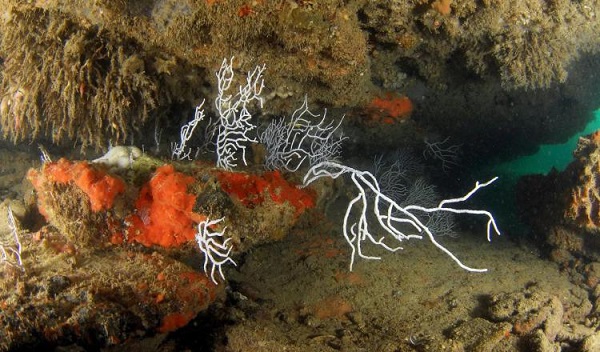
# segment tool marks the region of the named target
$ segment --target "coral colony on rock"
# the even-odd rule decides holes
[[[585,351],[600,351],[600,131],[588,131],[579,139],[569,166],[540,175],[516,174],[515,157],[533,153],[541,145],[560,142],[582,129],[599,103],[600,0],[448,0],[364,1],[257,0],[35,1],[0,0],[0,133],[6,141],[32,143],[0,148],[0,351],[281,351]]]
[[[94,279],[81,279],[80,290],[99,291],[116,286],[117,298],[103,303],[110,306],[117,320],[128,319],[125,327],[100,338],[100,344],[109,345],[128,339],[139,329],[165,332],[183,326],[220,295],[225,277],[223,266],[236,264],[232,256],[246,251],[253,245],[282,238],[306,210],[314,207],[322,191],[319,186],[322,178],[349,177],[356,187],[356,195],[349,201],[343,223],[343,234],[351,249],[350,271],[356,258],[377,259],[381,257],[366,254],[368,244],[393,252],[402,249],[396,243],[411,239],[426,238],[464,269],[470,271],[486,271],[465,265],[449,250],[437,241],[435,232],[422,219],[422,214],[443,213],[479,215],[487,219],[487,237],[500,232],[490,212],[457,206],[496,179],[477,185],[463,197],[441,200],[437,205],[399,204],[383,192],[374,174],[346,166],[339,161],[343,137],[336,133],[341,124],[309,112],[306,99],[290,118],[273,121],[259,137],[251,137],[257,127],[251,123],[250,104],[255,101],[261,103],[263,65],[248,73],[245,84],[230,92],[234,59],[224,61],[217,75],[216,122],[205,128],[213,130],[217,165],[179,160],[190,158],[191,150],[186,144],[205,115],[202,102],[197,108],[193,119],[181,127],[180,142],[172,145],[171,163],[145,155],[136,147],[115,146],[105,155],[91,162],[60,159],[53,163],[46,154],[42,168],[29,170],[28,177],[36,192],[38,209],[48,223],[32,240],[45,244],[27,248],[28,256],[44,257],[58,255],[70,258],[72,269],[84,276],[86,262],[93,260],[106,267],[129,265],[141,266],[136,275],[111,276],[111,271],[105,270]],[[57,317],[43,310],[31,328],[19,329],[17,335],[4,335],[2,348],[9,348],[18,342],[18,334],[52,330],[58,340],[71,335],[84,339],[98,322],[92,317],[78,320],[77,324],[64,325],[73,318],[69,314]],[[22,246],[13,226],[14,243],[1,246],[3,262],[43,277],[45,269],[38,262],[22,261]],[[246,147],[259,139],[266,145],[266,166],[272,172],[232,171],[239,159],[246,165]],[[208,280],[197,275],[198,268],[177,257],[195,255],[187,250],[194,239],[204,261],[203,268]],[[295,173],[307,169],[303,184],[298,186],[287,180],[282,171]],[[141,312],[135,307],[135,300],[124,300],[124,293],[133,290],[146,304]],[[89,297],[78,297],[74,305],[97,309],[98,301]],[[371,224],[384,231],[380,235]],[[18,307],[7,305],[7,312]],[[150,256],[146,248],[155,248]],[[101,256],[99,250],[109,253]]]

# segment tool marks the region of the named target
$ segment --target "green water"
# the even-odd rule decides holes
[[[573,160],[572,154],[577,144],[579,137],[593,132],[600,129],[600,109],[594,113],[595,118],[587,124],[584,130],[572,136],[567,142],[560,144],[554,144],[542,145],[536,154],[526,156],[507,162],[497,165],[493,168],[494,172],[499,175],[505,174],[514,177],[518,177],[528,174],[547,174],[553,167],[560,171],[564,170],[569,163]]]
[[[530,230],[522,223],[518,212],[519,208],[516,201],[515,187],[520,177],[529,174],[547,174],[553,167],[559,171],[564,170],[573,159],[572,153],[576,147],[579,137],[593,132],[600,129],[600,109],[594,113],[594,119],[589,122],[583,130],[572,136],[566,143],[544,145],[540,146],[538,152],[532,155],[525,156],[506,162],[497,165],[489,166],[480,171],[486,176],[479,179],[483,179],[498,175],[498,181],[484,193],[480,196],[479,201],[492,211],[503,233],[515,236],[525,236]]]

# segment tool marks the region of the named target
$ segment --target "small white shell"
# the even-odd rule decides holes
[[[142,151],[138,148],[134,146],[115,146],[110,149],[105,155],[99,158],[92,160],[93,163],[101,163],[111,167],[126,168],[130,166],[133,161],[142,155]]]

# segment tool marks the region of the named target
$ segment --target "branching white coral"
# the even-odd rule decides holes
[[[219,274],[224,281],[225,278],[222,270],[222,266],[227,263],[230,263],[237,266],[235,262],[230,256],[233,247],[230,244],[231,238],[224,239],[224,234],[226,227],[220,232],[210,229],[225,219],[221,218],[216,220],[208,220],[203,221],[198,224],[198,232],[195,237],[200,250],[204,255],[204,270],[207,276],[210,268],[210,276],[212,281],[216,284],[218,283],[215,277],[215,274],[218,269]]]
[[[190,159],[191,152],[190,148],[186,146],[199,122],[201,122],[204,118],[204,109],[203,111],[204,99],[195,109],[194,118],[190,121],[181,127],[180,132],[180,143],[172,143],[172,159],[179,160]],[[155,136],[156,139],[156,133]]]
[[[24,268],[21,256],[22,248],[18,235],[18,231],[15,219],[12,210],[10,206],[8,206],[7,214],[8,222],[8,226],[11,232],[11,237],[12,235],[14,244],[10,245],[8,243],[0,242],[0,262],[10,266],[17,267],[24,271]]]
[[[229,170],[237,166],[237,158],[236,153],[241,150],[242,156],[242,160],[246,165],[246,144],[249,142],[256,142],[256,139],[250,137],[248,133],[257,127],[251,121],[252,116],[249,111],[249,106],[253,101],[257,101],[262,109],[263,100],[260,95],[264,86],[262,75],[265,69],[265,65],[256,67],[252,72],[249,72],[246,78],[246,85],[239,87],[239,91],[235,94],[228,94],[234,76],[233,69],[233,57],[230,61],[224,60],[217,74],[218,93],[215,104],[219,116],[218,119],[216,148],[217,158],[216,166]]]
[[[232,169],[237,166],[238,158],[240,152],[242,161],[246,166],[246,149],[248,143],[257,142],[256,138],[251,137],[249,133],[257,127],[251,122],[252,116],[249,110],[251,103],[256,102],[262,109],[263,99],[261,95],[264,84],[262,76],[266,65],[258,66],[246,75],[246,84],[239,87],[237,92],[229,93],[234,78],[233,65],[233,56],[230,60],[224,59],[220,68],[216,74],[217,80],[217,96],[214,101],[217,114],[216,118],[209,118],[208,124],[204,129],[204,141],[196,152],[196,156],[210,145],[214,145],[217,157],[216,166],[227,170]],[[204,101],[196,107],[193,119],[181,127],[180,134],[180,143],[171,142],[172,158],[177,160],[190,159],[192,151],[187,145],[199,123],[204,120]],[[155,137],[158,146],[158,139],[156,131]]]
[[[477,182],[470,192],[461,197],[443,200],[433,207],[425,207],[417,205],[405,205],[401,206],[382,192],[375,176],[370,172],[357,170],[350,167],[333,162],[322,162],[312,167],[304,177],[304,185],[308,185],[321,177],[327,177],[336,178],[348,173],[357,190],[357,195],[349,203],[344,217],[343,228],[343,234],[351,249],[350,271],[352,269],[356,255],[365,259],[380,259],[380,257],[367,255],[363,253],[363,246],[369,243],[393,252],[403,248],[387,243],[391,241],[400,242],[411,239],[421,239],[426,236],[434,245],[445,253],[462,268],[468,271],[483,272],[488,270],[469,267],[464,264],[449,250],[437,241],[432,230],[415,215],[419,212],[428,213],[445,212],[459,214],[480,215],[487,218],[487,237],[490,242],[492,232],[500,234],[494,218],[491,213],[485,210],[448,207],[451,205],[465,202],[480,189],[489,185],[497,179],[496,177],[484,183]],[[374,222],[383,231],[383,235],[376,235],[370,228],[370,216],[374,216]]]
[[[449,137],[447,137],[443,140],[439,141],[431,141],[426,138],[424,142],[426,146],[425,150],[423,151],[423,155],[426,159],[430,157],[437,160],[441,162],[443,171],[446,172],[450,170],[453,167],[458,165],[458,162],[460,150],[460,145],[454,145],[449,143]]]
[[[346,138],[335,134],[342,122],[343,117],[336,124],[334,121],[326,122],[326,110],[322,117],[309,111],[306,96],[303,103],[294,113],[289,120],[282,118],[271,123],[260,136],[260,142],[266,147],[267,153],[265,163],[266,169],[284,169],[295,173],[306,161],[310,167],[322,161],[332,161],[339,157],[342,141]],[[310,120],[321,118],[316,123]]]

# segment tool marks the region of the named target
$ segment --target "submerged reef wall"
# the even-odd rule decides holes
[[[204,246],[215,246],[215,233],[228,236],[224,243],[231,246],[224,257],[247,251],[259,244],[283,239],[308,209],[313,208],[318,200],[318,190],[300,189],[277,171],[255,173],[245,172],[229,172],[199,163],[165,164],[162,160],[141,156],[125,169],[102,164],[62,159],[55,162],[47,161],[39,168],[30,169],[26,178],[32,183],[37,205],[30,204],[30,216],[46,220],[35,233],[17,236],[19,265],[3,265],[0,276],[0,351],[52,349],[57,346],[74,344],[91,349],[120,345],[128,341],[176,330],[186,325],[213,302],[222,300],[225,293],[224,277],[218,262],[207,267],[207,255],[216,255],[202,250],[198,238],[202,222],[208,218],[221,220],[209,222],[210,232]],[[221,279],[216,280],[215,267],[218,263]]]
[[[530,226],[534,236],[545,242],[549,249],[553,258],[560,262],[566,262],[575,257],[586,257],[596,261],[600,256],[600,195],[598,185],[600,178],[600,130],[580,138],[574,154],[575,160],[562,172],[553,171],[546,175],[530,175],[522,177],[517,186],[517,201],[522,220]]]
[[[48,137],[57,142],[72,140],[81,143],[83,147],[105,145],[109,139],[114,143],[123,142],[152,116],[157,119],[160,109],[165,109],[181,91],[165,79],[169,69],[176,67],[177,59],[169,63],[159,56],[145,52],[140,45],[123,35],[81,21],[60,11],[37,8],[26,8],[10,11],[2,29],[2,50],[4,59],[1,91],[0,119],[4,135],[16,141]],[[183,69],[187,76],[181,78],[179,85],[189,87],[186,81],[198,82],[194,68]],[[187,93],[189,100],[193,95],[193,89]]]
[[[389,44],[389,51],[394,60],[405,66],[411,66],[429,81],[444,84],[448,79],[449,71],[459,66],[482,78],[495,77],[500,79],[502,86],[508,89],[523,88],[535,89],[548,87],[553,83],[566,81],[569,64],[582,52],[599,51],[598,41],[594,37],[599,25],[596,15],[598,8],[598,1],[573,2],[561,0],[542,2],[536,0],[488,1],[442,1],[449,6],[443,11],[436,5],[440,1],[410,1],[370,2],[361,10],[368,28],[374,31],[374,36],[379,41]]]
[[[580,128],[588,117],[585,113],[598,106],[598,93],[575,99],[571,86],[599,87],[598,79],[586,73],[573,81],[574,64],[583,58],[599,53],[600,0],[506,1],[332,1],[224,1],[188,0],[108,1],[54,0],[31,2],[1,0],[5,15],[0,22],[2,73],[0,122],[4,136],[16,141],[50,137],[53,141],[98,146],[139,138],[155,126],[176,127],[192,107],[214,93],[212,75],[224,57],[236,56],[236,71],[246,71],[258,64],[267,64],[266,115],[289,113],[304,95],[328,107],[343,107],[358,119],[370,120],[370,102],[390,92],[411,98],[414,119],[422,128],[475,141],[469,150],[484,150],[486,140],[473,138],[493,129],[506,132],[492,144],[504,139],[503,148],[513,144],[524,150],[538,143],[562,138]],[[535,134],[519,133],[515,126],[536,126],[542,121],[545,130]],[[359,123],[355,144],[369,143],[366,137],[361,140]],[[382,136],[391,148],[399,138]],[[345,132],[351,136],[353,125],[349,123]]]

